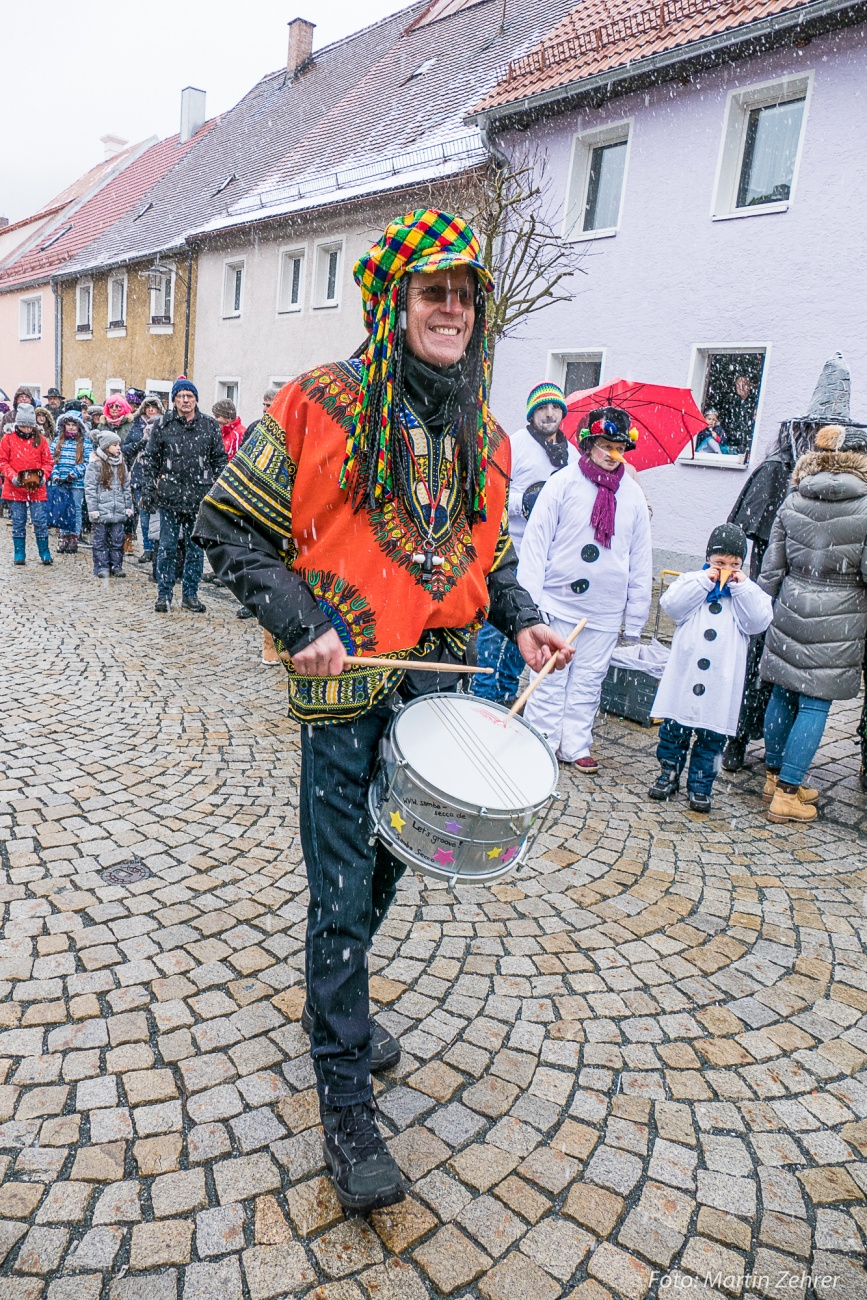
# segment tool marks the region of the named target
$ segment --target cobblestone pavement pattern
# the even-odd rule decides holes
[[[374,946],[372,989],[384,1023],[402,1037],[402,1064],[376,1086],[392,1151],[413,1186],[405,1206],[361,1220],[345,1219],[323,1174],[313,1078],[301,1025],[305,884],[297,833],[298,743],[273,672],[259,665],[257,629],[235,621],[232,601],[210,595],[208,616],[155,617],[142,571],[104,589],[90,577],[87,554],[13,572],[5,545],[0,566],[3,589],[3,931],[0,943],[0,1297],[4,1300],[260,1300],[305,1294],[320,1300],[413,1300],[442,1295],[490,1300],[636,1300],[663,1294],[662,1276],[698,1297],[811,1296],[811,1277],[838,1279],[815,1295],[861,1300],[867,1296],[867,984],[864,843],[858,831],[826,818],[806,830],[764,821],[756,771],[721,783],[711,819],[646,802],[654,733],[608,720],[599,729],[603,770],[594,782],[564,775],[565,801],[534,862],[501,884],[451,891],[409,874]],[[842,710],[823,759],[832,781],[851,781],[854,757]],[[137,859],[150,872],[138,882],[108,884],[105,869]]]

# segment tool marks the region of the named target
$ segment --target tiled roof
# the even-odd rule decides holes
[[[347,170],[357,176],[392,156],[449,147],[456,137],[469,135],[463,113],[496,82],[498,70],[508,59],[533,49],[551,25],[569,12],[570,0],[549,0],[543,15],[526,4],[517,5],[504,33],[501,29],[502,0],[477,0],[433,21],[412,26],[431,6],[420,2],[321,50],[295,77],[281,70],[262,79],[216,126],[210,135],[145,197],[154,207],[135,224],[129,213],[66,266],[63,276],[182,247],[186,233],[232,223],[242,208],[251,220],[270,215],[286,189],[302,181],[314,196],[326,190],[336,172]],[[364,192],[381,187],[377,179]]]
[[[48,278],[114,223],[118,217],[134,208],[159,178],[169,172],[214,126],[216,119],[204,125],[196,136],[181,145],[179,134],[157,143],[143,151],[117,174],[117,168],[127,154],[134,154],[134,150],[126,150],[87,174],[103,184],[92,197],[78,207],[66,202],[61,216],[33,242],[29,248],[18,256],[14,255],[0,270],[0,292]]]
[[[585,0],[556,26],[552,28],[535,49],[504,66],[498,85],[474,107],[473,116],[578,83],[600,74],[626,68],[652,56],[688,47],[708,37],[726,34],[789,11],[803,10],[806,16],[814,6],[809,0],[668,0],[648,7],[633,0]]]

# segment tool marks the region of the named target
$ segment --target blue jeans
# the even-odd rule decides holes
[[[394,897],[404,866],[377,840],[371,846],[367,794],[376,764],[379,744],[394,713],[388,704],[380,704],[355,721],[317,728],[301,727],[300,834],[309,887],[306,957],[307,998],[312,1012],[311,1052],[320,1100],[330,1105],[351,1105],[372,1097],[367,950]]]
[[[182,580],[182,595],[185,600],[196,600],[203,571],[204,551],[193,539],[192,534],[196,516],[178,514],[163,509],[160,513],[160,538],[157,565],[158,594],[160,599],[171,600],[176,579],[176,557],[179,538],[184,537],[185,553]]]
[[[672,768],[681,774],[689,754],[689,768],[687,778],[687,788],[689,792],[710,796],[727,736],[700,727],[695,729],[695,739],[690,752],[693,730],[672,719],[665,719],[660,727],[657,750],[657,759],[664,768]]]
[[[769,770],[778,772],[780,782],[801,787],[822,739],[831,702],[799,693],[775,684],[764,718],[765,760]]]
[[[141,490],[135,487],[132,491],[133,501],[139,515],[144,553],[150,554],[155,545],[155,540],[151,540],[149,534],[151,515],[141,509]]]
[[[27,514],[29,505],[30,517],[36,539],[46,539],[48,535],[48,516],[47,501],[32,500],[28,502],[20,501],[9,501],[12,524],[12,539],[23,539],[26,535]]]
[[[524,667],[524,660],[516,645],[505,637],[487,621],[479,632],[477,643],[478,666],[494,668],[494,675],[477,675],[473,676],[472,693],[476,696],[500,703],[517,696],[520,677]]]

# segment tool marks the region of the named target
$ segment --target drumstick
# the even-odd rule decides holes
[[[344,656],[344,666],[349,665],[384,668],[390,670],[490,674],[494,672],[493,668],[481,667],[451,663],[416,661],[404,661],[373,657]]]
[[[551,656],[541,669],[532,683],[519,696],[509,711],[508,715],[509,719],[517,714],[540,684],[544,677],[553,670],[556,660],[556,652],[552,652]],[[572,643],[579,633],[583,630],[587,623],[587,619],[583,618],[572,630],[566,638],[567,645]]]
[[[373,657],[344,656],[344,665],[377,667],[389,670],[465,673],[475,673],[487,675],[494,673],[494,668],[458,664],[415,661],[404,661]],[[279,656],[282,661],[291,664],[291,657],[284,653]]]

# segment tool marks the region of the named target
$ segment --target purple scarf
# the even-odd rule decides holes
[[[616,494],[623,476],[625,468],[622,464],[613,472],[607,471],[596,465],[587,454],[582,454],[579,461],[580,468],[585,477],[598,488],[590,521],[594,529],[595,540],[610,550],[611,540],[615,532]]]

